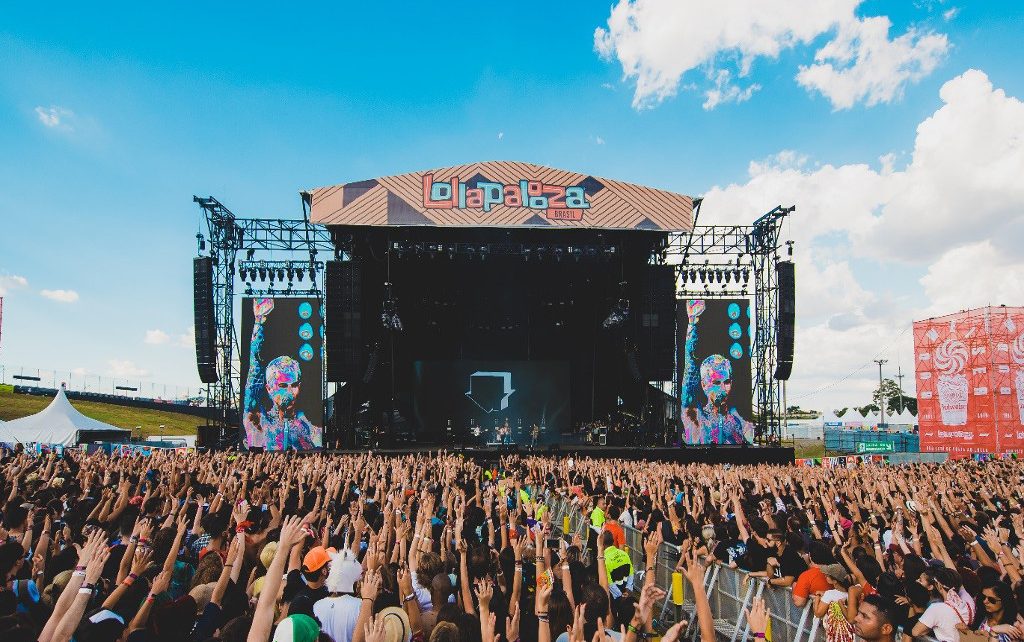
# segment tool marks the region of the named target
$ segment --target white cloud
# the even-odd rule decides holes
[[[991,305],[1020,305],[1024,300],[1024,255],[1013,256],[993,245],[992,241],[987,240],[949,250],[928,268],[928,273],[919,280],[931,303],[924,316],[936,316],[960,310]]]
[[[74,117],[74,113],[68,109],[54,104],[49,107],[36,106],[34,110],[41,124],[46,127],[52,129],[59,129],[72,130],[70,122]]]
[[[178,336],[177,342],[176,342],[179,347],[190,349],[195,349],[195,329],[193,324],[185,333]]]
[[[944,105],[919,125],[911,160],[905,170],[893,172],[886,182],[892,186],[892,194],[869,230],[856,239],[869,251],[913,261],[931,261],[953,248],[989,239],[995,247],[1016,257],[1022,256],[1024,233],[1024,121],[1024,102],[994,87],[982,71],[969,70],[941,86],[940,95]]]
[[[109,375],[118,378],[135,378],[148,376],[148,371],[139,367],[131,360],[126,360],[112,359],[107,362]]]
[[[897,167],[895,154],[882,155],[877,164],[812,165],[806,157],[790,149],[749,165],[747,182],[709,189],[702,208],[702,223],[746,224],[775,205],[797,204],[797,210],[782,231],[797,244],[797,318],[796,369],[788,386],[790,400],[808,407],[831,408],[850,403],[866,403],[878,377],[871,360],[882,354],[894,372],[901,359],[905,372],[913,371],[911,321],[976,306],[1024,302],[1024,180],[1024,103],[993,87],[983,72],[971,70],[943,84],[940,94],[944,104],[918,126],[913,151],[905,167]],[[909,393],[914,382],[905,381]]]
[[[942,13],[943,19],[948,22],[954,19],[958,15],[959,11],[959,7],[953,7]]]
[[[595,138],[595,143],[598,145],[604,145],[605,141],[602,137],[598,136],[596,137]]]
[[[0,295],[6,295],[16,289],[23,288],[28,286],[28,282],[26,278],[18,275],[0,275]]]
[[[499,132],[497,135],[497,140],[501,141],[504,137],[504,132]]]
[[[731,102],[740,103],[749,100],[756,91],[760,89],[760,85],[755,83],[743,89],[731,82],[731,73],[724,69],[719,69],[714,75],[715,86],[705,92],[705,101],[702,106],[704,110],[711,110],[720,104]]]
[[[892,24],[887,17],[872,17],[845,23],[839,27],[838,35],[815,53],[815,64],[801,67],[797,77],[798,83],[809,90],[818,92],[829,99],[835,110],[848,109],[861,102],[868,106],[890,102],[900,97],[905,86],[930,74],[944,58],[949,48],[946,35],[931,33],[920,33],[913,29],[890,41],[888,33]]]
[[[85,367],[77,367],[71,370],[71,374],[77,376],[84,376],[88,373]]]
[[[625,78],[636,82],[632,106],[639,109],[652,107],[677,93],[684,74],[701,68],[713,85],[705,91],[705,110],[726,102],[743,102],[758,89],[753,83],[742,90],[720,74],[725,66],[734,67],[740,78],[747,76],[757,58],[776,59],[782,51],[809,44],[822,35],[835,33],[837,37],[818,52],[815,64],[800,83],[825,94],[852,86],[857,100],[884,102],[896,98],[904,85],[929,72],[947,50],[945,36],[919,33],[912,29],[890,42],[887,17],[860,19],[854,13],[863,0],[723,0],[713,3],[681,2],[677,0],[620,0],[613,6],[606,27],[598,27],[594,34],[595,51],[605,60],[618,60]],[[836,80],[816,67],[842,63]]]
[[[51,300],[63,303],[72,303],[79,300],[79,296],[77,292],[72,290],[57,289],[53,290],[44,289],[40,291],[40,295]]]
[[[144,343],[152,345],[160,345],[168,343],[170,339],[169,335],[161,330],[157,329],[152,330],[147,330],[144,339]]]

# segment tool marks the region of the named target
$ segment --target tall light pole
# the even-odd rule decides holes
[[[899,380],[900,402],[900,412],[902,415],[903,409],[904,411],[903,398],[904,396],[902,388],[902,379],[906,376],[901,373],[901,365],[898,369],[897,379]]]
[[[879,365],[879,384],[880,406],[881,417],[880,428],[885,425],[885,403],[886,401],[882,387],[882,368],[883,364],[887,363],[887,359],[877,359],[873,361]]]

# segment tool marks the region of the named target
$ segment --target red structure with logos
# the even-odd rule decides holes
[[[979,453],[1024,453],[1024,307],[999,306],[980,308],[915,322],[913,326],[921,451],[926,452],[948,452],[951,457],[964,457]]]

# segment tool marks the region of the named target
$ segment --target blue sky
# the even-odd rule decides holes
[[[736,2],[524,3],[488,14],[477,4],[372,3],[315,5],[297,11],[266,3],[162,9],[140,3],[94,6],[67,3],[6,7],[0,29],[0,290],[5,297],[0,364],[198,386],[188,333],[191,322],[191,264],[200,215],[191,196],[213,194],[240,216],[298,216],[304,188],[475,160],[518,159],[708,196],[705,222],[747,220],[780,202],[795,202],[801,302],[798,362],[790,393],[812,407],[862,402],[873,371],[836,383],[879,351],[911,368],[908,322],[955,304],[1024,303],[1024,283],[1001,276],[952,293],[941,284],[955,262],[987,257],[977,269],[1000,276],[1024,261],[999,230],[1024,231],[1020,195],[1009,182],[984,185],[984,193],[1004,193],[992,212],[963,211],[962,216],[1001,222],[970,239],[932,238],[921,251],[899,222],[921,215],[944,188],[970,194],[941,178],[965,174],[935,161],[921,123],[951,123],[949,135],[972,131],[1011,143],[987,150],[1011,169],[1021,168],[1020,129],[1013,126],[1024,88],[1021,3],[823,0],[805,11],[772,11],[773,2],[750,3],[749,11],[728,11]],[[800,69],[825,64],[853,71],[845,77],[799,82]],[[880,39],[869,27],[884,17],[892,24]],[[707,109],[708,91],[735,95]],[[930,193],[906,203],[907,183]],[[679,36],[660,40],[657,25],[678,29]],[[822,364],[817,341],[833,346]],[[616,29],[616,12],[636,28]],[[965,171],[980,163],[960,155]]]

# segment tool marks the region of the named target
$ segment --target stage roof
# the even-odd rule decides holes
[[[329,225],[391,226],[578,228],[627,229],[663,231],[689,231],[692,226],[692,197],[639,185],[521,162],[489,161],[383,177],[315,189],[303,194],[310,206],[311,222]]]

